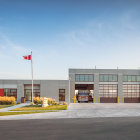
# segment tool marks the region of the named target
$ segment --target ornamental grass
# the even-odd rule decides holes
[[[15,104],[15,97],[10,97],[2,96],[4,97],[0,97],[0,105],[11,105]]]

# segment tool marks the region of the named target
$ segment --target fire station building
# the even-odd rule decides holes
[[[140,70],[132,69],[69,69],[69,79],[67,80],[34,80],[34,87],[33,96],[36,97],[50,97],[54,98],[58,102],[62,102],[73,103],[75,98],[73,97],[77,96],[79,91],[85,93],[83,92],[88,92],[89,94],[93,99],[93,103],[139,103],[140,101]],[[0,96],[13,96],[16,98],[17,102],[21,102],[21,97],[25,97],[25,101],[31,101],[32,91],[31,80],[8,80],[0,79]]]

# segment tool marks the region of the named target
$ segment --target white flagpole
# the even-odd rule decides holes
[[[32,51],[31,52],[31,67],[32,79],[32,98],[31,102],[33,102],[33,62]]]

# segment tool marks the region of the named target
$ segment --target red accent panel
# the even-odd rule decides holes
[[[4,96],[3,95],[4,90],[2,89],[0,89],[0,96]]]

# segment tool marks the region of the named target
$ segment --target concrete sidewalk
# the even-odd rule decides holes
[[[13,109],[14,109],[18,108],[23,107],[31,104],[29,103],[21,103],[23,104],[16,105],[9,107],[1,109],[0,108],[0,112],[7,112]]]
[[[44,113],[28,114],[20,115],[2,116],[1,115],[0,120],[16,120],[33,119],[54,119],[71,118],[91,118],[114,117],[133,117],[140,116],[140,104],[104,104],[88,104],[84,103],[78,104],[79,103],[75,104],[70,104],[68,108],[68,110],[64,110],[59,112],[52,112]]]

